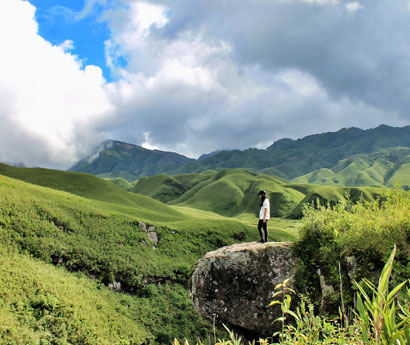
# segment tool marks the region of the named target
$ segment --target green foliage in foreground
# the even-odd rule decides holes
[[[144,328],[141,320],[136,321],[130,318],[130,307],[136,307],[136,303],[131,300],[132,306],[122,303],[123,298],[120,294],[116,294],[83,276],[75,276],[60,268],[56,268],[0,245],[0,335],[1,343],[17,345],[24,344],[36,345],[41,344],[126,344],[130,343],[137,344],[148,343],[152,337]]]
[[[320,288],[318,280],[318,269],[326,278],[326,283],[335,288],[335,294],[327,296],[326,304],[329,308],[328,312],[334,313],[339,301],[340,274],[342,275],[343,293],[347,304],[352,304],[353,292],[352,279],[360,280],[365,277],[374,283],[391,248],[397,244],[397,259],[395,265],[395,273],[392,278],[393,283],[407,279],[410,275],[410,193],[393,189],[385,200],[362,200],[355,204],[348,200],[343,200],[332,207],[321,206],[317,209],[310,207],[305,210],[300,240],[295,243],[294,248],[296,254],[301,260],[296,280],[300,291],[306,291],[310,293],[314,301],[320,301]],[[339,263],[341,268],[341,274],[339,270]]]
[[[364,282],[370,290],[370,295],[360,284],[354,283],[359,289],[357,296],[357,309],[350,320],[339,308],[339,318],[329,319],[315,314],[313,305],[306,297],[302,296],[295,311],[291,309],[293,290],[287,287],[287,280],[275,288],[272,298],[276,298],[270,305],[280,304],[282,315],[274,322],[280,322],[282,326],[281,330],[273,335],[276,340],[273,344],[271,339],[261,339],[257,342],[261,345],[333,345],[337,344],[344,345],[391,345],[396,344],[403,345],[410,344],[410,290],[400,293],[408,282],[407,280],[389,290],[388,286],[393,266],[393,262],[396,251],[395,246],[381,273],[377,287],[368,281]],[[241,338],[235,336],[234,332],[228,330],[230,340],[220,340],[214,345],[242,345]],[[175,339],[173,345],[180,345],[179,341]],[[189,345],[189,341],[185,340],[185,345]],[[196,345],[204,345],[201,341]],[[255,341],[248,344],[255,345]]]

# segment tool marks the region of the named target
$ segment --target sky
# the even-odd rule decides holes
[[[89,153],[105,139],[115,139],[151,148],[177,152],[193,158],[220,149],[264,148],[281,138],[298,138],[312,134],[338,130],[344,127],[374,128],[381,124],[404,126],[410,123],[410,0],[154,0],[150,1],[128,0],[0,0],[0,162],[66,169]]]

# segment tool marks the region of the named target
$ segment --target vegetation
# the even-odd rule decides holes
[[[394,188],[398,182],[404,190],[410,190],[410,148],[395,148],[388,150],[384,150],[377,153],[369,154],[362,154],[341,160],[337,164],[330,168],[322,168],[291,180],[294,182],[301,183],[309,183],[338,186],[371,186],[380,187],[385,186]]]
[[[149,343],[153,336],[144,329],[143,320],[134,320],[130,317],[133,309],[139,308],[139,301],[114,293],[83,276],[74,276],[61,268],[57,268],[25,255],[21,255],[11,247],[6,248],[2,242],[0,249],[0,336],[1,344],[11,344],[15,345],[26,344],[36,345],[41,344],[144,344]]]
[[[231,217],[240,217],[244,215],[257,216],[258,193],[261,189],[266,190],[271,202],[271,216],[278,217],[301,218],[304,206],[319,198],[321,202],[334,204],[343,199],[346,192],[349,192],[353,200],[357,201],[361,197],[368,199],[373,199],[386,193],[386,189],[366,187],[356,188],[346,188],[292,183],[280,178],[239,169],[225,169],[220,171],[208,171],[198,174],[186,174],[170,176],[163,174],[151,177],[143,177],[136,184],[132,191],[136,193],[143,194],[161,201],[170,205],[181,205],[208,211]]]
[[[168,205],[138,193],[129,193],[112,183],[87,174],[39,169],[16,168],[0,164],[0,337],[8,344],[169,344],[176,335],[190,339],[205,338],[213,332],[211,325],[199,317],[193,309],[186,288],[191,266],[208,251],[240,241],[252,241],[257,239],[255,211],[258,190],[266,189],[278,214],[296,216],[303,211],[303,204],[315,203],[306,210],[300,239],[295,246],[295,251],[301,259],[298,281],[305,286],[316,306],[318,301],[317,268],[321,269],[333,286],[339,286],[339,272],[334,269],[341,263],[344,301],[348,306],[353,300],[354,291],[363,287],[370,298],[369,289],[379,273],[390,248],[397,243],[397,256],[391,281],[396,284],[410,275],[409,253],[410,221],[408,216],[410,208],[409,192],[391,192],[377,188],[341,188],[290,183],[282,179],[238,169],[171,176],[162,175],[151,178],[142,178],[134,188],[147,193],[169,197]],[[300,227],[300,221],[272,218],[270,226],[271,240],[294,240]],[[159,242],[155,243],[148,237],[141,222],[154,226]],[[346,256],[357,260],[357,268],[349,277]],[[359,281],[365,276],[370,283],[358,287],[350,285],[351,277]],[[329,297],[336,307],[339,302],[340,290]],[[221,194],[230,198],[217,198]]]
[[[346,304],[352,304],[354,288],[351,283],[352,279],[359,281],[363,278],[367,278],[374,283],[391,248],[397,244],[397,259],[395,265],[395,273],[392,279],[393,283],[405,280],[410,276],[410,194],[406,192],[392,189],[385,200],[364,200],[354,203],[347,199],[331,207],[321,205],[317,208],[309,207],[305,210],[300,240],[295,243],[294,248],[296,254],[301,260],[296,281],[300,290],[309,292],[315,302],[320,300],[320,288],[317,277],[318,268],[326,278],[327,284],[337,288],[340,284],[340,264],[342,275],[343,294]],[[340,301],[340,291],[335,288],[335,293],[327,297],[328,312],[334,312]]]
[[[329,345],[333,344],[354,345],[377,345],[410,344],[410,289],[404,290],[407,280],[389,290],[389,281],[393,267],[393,262],[396,252],[395,245],[381,273],[377,287],[366,279],[364,283],[370,290],[371,295],[360,284],[354,283],[358,287],[357,302],[357,310],[350,319],[339,309],[339,318],[331,319],[316,315],[314,311],[314,305],[304,296],[300,296],[300,300],[296,310],[292,311],[292,296],[295,292],[287,286],[287,280],[277,286],[272,296],[273,300],[270,305],[280,304],[283,315],[274,321],[282,324],[281,331],[274,333],[273,339],[259,339],[258,344],[263,345]],[[236,336],[233,332],[228,330],[230,340],[220,340],[214,345],[242,345],[241,338]],[[181,345],[176,338],[173,345]],[[200,340],[196,345],[204,345]],[[185,340],[185,345],[189,345],[189,341]],[[256,345],[253,341],[250,345]]]
[[[113,178],[106,178],[104,179],[116,185],[122,189],[126,191],[130,191],[134,187],[137,182],[137,181],[132,182],[132,183],[126,180],[121,177],[117,177]]]
[[[213,219],[193,210],[194,217],[185,208],[182,213],[175,207],[171,207],[144,196],[127,193],[107,182],[102,181],[104,186],[108,184],[117,193],[118,203],[108,203],[112,196],[111,191],[104,201],[81,197],[68,193],[27,183],[0,175],[0,244],[4,251],[14,248],[14,255],[9,262],[20,262],[14,274],[23,277],[25,273],[18,268],[27,266],[32,257],[45,262],[43,268],[51,279],[62,281],[66,279],[62,269],[55,270],[51,265],[60,266],[69,272],[80,274],[80,280],[67,285],[50,283],[56,290],[49,291],[47,285],[41,295],[56,297],[61,310],[59,322],[68,326],[66,341],[75,344],[87,344],[116,343],[115,322],[112,337],[98,329],[98,325],[106,327],[103,315],[97,325],[87,322],[93,319],[94,309],[89,310],[82,320],[88,343],[84,340],[76,342],[68,335],[80,332],[69,320],[73,314],[77,315],[82,306],[67,304],[69,300],[60,300],[59,295],[76,296],[83,301],[88,301],[88,294],[93,295],[94,300],[102,299],[109,295],[108,289],[119,290],[118,297],[110,299],[107,303],[135,325],[131,338],[126,331],[122,335],[124,344],[139,343],[132,339],[150,339],[153,344],[169,344],[175,334],[182,334],[189,338],[204,337],[212,330],[211,325],[200,319],[193,308],[185,288],[191,265],[208,251],[242,240],[247,241],[256,240],[257,236],[255,229],[237,221],[221,217]],[[29,338],[19,338],[21,321],[18,311],[6,308],[9,304],[9,294],[17,294],[18,281],[10,292],[7,281],[1,287],[9,292],[0,292],[1,317],[8,321],[2,329],[3,334],[13,333],[22,344],[27,339],[44,339],[53,344],[48,328],[38,329],[38,319],[31,317],[30,305],[36,302],[36,292],[25,291],[27,303],[23,306],[24,321],[23,326]],[[137,226],[140,221],[155,225],[159,240],[157,246],[151,242],[144,231]],[[32,282],[34,291],[44,281],[33,274],[25,277]],[[85,275],[95,281],[82,290],[71,290],[71,286],[83,286]],[[89,187],[84,186],[84,190],[92,190],[95,177],[91,176]],[[28,175],[32,175],[38,170],[26,169]],[[62,183],[64,174],[58,176]],[[104,199],[102,191],[98,197]],[[3,261],[1,267],[9,264]],[[95,329],[92,334],[86,330]],[[10,345],[19,342],[11,340]],[[124,205],[129,201],[131,206]],[[118,326],[122,319],[118,318]]]

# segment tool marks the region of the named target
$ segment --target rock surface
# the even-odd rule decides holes
[[[237,244],[210,252],[197,262],[190,280],[190,293],[193,304],[202,316],[217,323],[223,323],[232,329],[241,332],[243,336],[250,338],[267,337],[272,335],[279,323],[271,324],[280,315],[280,307],[277,305],[273,307],[268,306],[272,300],[271,296],[276,285],[289,278],[288,286],[293,288],[296,261],[293,257],[290,248],[290,242],[281,242],[259,243],[254,242],[250,243]]]

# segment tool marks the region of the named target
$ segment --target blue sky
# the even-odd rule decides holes
[[[78,18],[85,5],[84,1],[72,0],[31,0],[30,2],[37,7],[36,17],[39,27],[39,34],[47,40],[54,44],[58,45],[69,39],[74,42],[74,47],[72,53],[77,55],[86,64],[96,65],[102,68],[104,76],[107,80],[111,80],[111,73],[105,62],[104,43],[109,37],[110,33],[107,23],[99,18],[101,14],[101,7],[95,6],[91,12],[86,17]]]
[[[0,7],[0,130],[0,161],[66,169],[89,153],[105,139],[115,139],[147,147],[176,152],[193,157],[220,149],[265,148],[281,138],[299,138],[311,134],[338,130],[344,127],[374,128],[383,123],[394,126],[410,125],[410,0],[149,0],[0,0]]]

